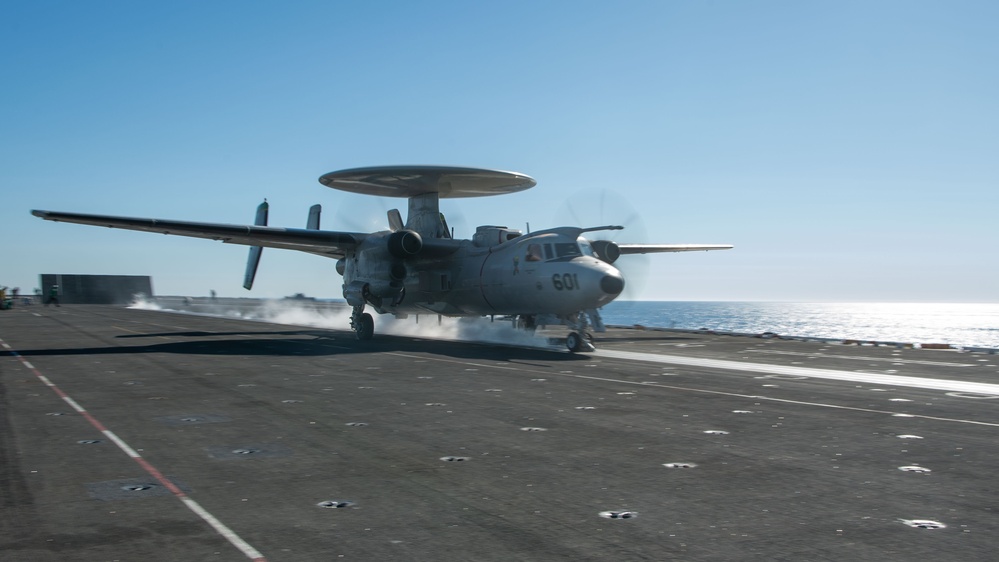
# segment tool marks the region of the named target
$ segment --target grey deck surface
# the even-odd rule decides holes
[[[988,392],[933,389],[860,380],[869,374],[999,385],[995,355],[620,329],[598,336],[595,355],[384,336],[360,343],[348,332],[80,304],[58,308],[28,307],[0,312],[0,338],[11,348],[0,353],[0,561],[129,560],[245,560],[249,558],[180,500],[189,497],[269,561],[356,560],[993,560],[999,547],[999,401]],[[857,380],[768,373],[768,365],[818,369]],[[681,363],[664,356],[735,361],[753,368]],[[95,421],[142,457],[138,463],[96,427]],[[913,528],[906,520],[936,520],[946,528]],[[142,463],[158,471],[179,493],[166,489]],[[60,392],[87,411],[91,419],[74,410]],[[628,512],[631,517],[601,518],[603,512]],[[898,470],[906,465],[930,469],[928,473]],[[319,507],[323,501],[343,502],[339,509]],[[657,354],[661,361],[623,354]]]

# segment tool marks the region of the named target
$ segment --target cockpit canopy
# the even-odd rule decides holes
[[[526,261],[531,262],[568,260],[583,255],[590,256],[594,256],[593,250],[589,242],[583,238],[579,238],[576,242],[570,242],[563,239],[561,241],[545,242],[540,241],[527,244],[526,252]]]

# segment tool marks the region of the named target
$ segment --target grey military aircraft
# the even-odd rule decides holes
[[[95,215],[37,210],[31,213],[47,220],[211,239],[227,243],[251,246],[243,286],[251,289],[263,247],[296,250],[336,259],[336,270],[343,278],[342,295],[352,309],[350,324],[359,341],[372,338],[375,323],[365,307],[403,319],[410,315],[431,314],[454,317],[508,317],[519,327],[530,331],[541,325],[565,325],[570,331],[564,342],[570,351],[593,351],[591,331],[604,331],[597,309],[619,297],[625,286],[624,276],[613,264],[621,255],[730,249],[732,245],[680,244],[618,244],[606,239],[589,240],[582,235],[624,228],[613,225],[583,227],[565,226],[527,233],[503,226],[479,226],[471,239],[455,239],[439,209],[439,199],[496,195],[521,191],[536,186],[536,180],[523,174],[488,169],[434,166],[388,166],[350,169],[328,173],[318,179],[323,185],[345,191],[378,196],[408,198],[408,212],[405,224],[398,209],[388,211],[388,230],[370,233],[320,230],[320,205],[311,207],[305,229],[268,227],[268,202],[259,205],[254,226]]]

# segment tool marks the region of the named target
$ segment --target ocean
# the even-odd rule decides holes
[[[643,301],[615,301],[599,310],[606,325],[635,326],[756,334],[771,333],[782,336],[918,344],[947,344],[954,347],[999,349],[999,303],[795,303],[761,302]],[[252,317],[282,323],[343,327],[348,323],[346,316],[333,318],[292,315],[281,306],[298,303],[295,299],[264,300],[274,306],[253,312]],[[140,303],[132,306],[209,313],[216,303],[200,301],[192,305],[184,304],[185,297],[159,297],[156,303]],[[218,306],[237,306],[225,315],[243,315],[248,304],[253,308],[261,304],[255,299],[222,299]],[[320,299],[320,303],[345,305],[341,299]],[[378,318],[379,331],[384,331],[390,318]],[[408,321],[399,321],[396,326],[403,334]]]
[[[999,303],[976,304],[970,303],[802,303],[744,302],[615,301],[600,310],[604,323],[610,325],[635,325],[692,330],[706,329],[710,330],[754,334],[769,332],[787,336],[911,343],[937,343],[963,347],[999,348]]]

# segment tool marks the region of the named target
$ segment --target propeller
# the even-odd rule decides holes
[[[616,243],[650,243],[642,214],[637,208],[619,194],[608,189],[594,189],[576,192],[571,199],[567,200],[557,209],[554,226],[579,226],[583,228],[611,224],[624,226],[623,230],[612,230],[587,233],[583,235],[590,241],[604,240]],[[625,288],[619,299],[630,300],[639,298],[648,280],[651,263],[648,255],[625,255],[614,261],[613,265],[624,273],[625,280]]]
[[[334,216],[325,224],[325,228],[345,231],[366,233],[389,230],[388,214],[390,207],[390,201],[383,197],[375,197],[349,194],[351,195],[338,196],[336,202],[332,202],[326,206],[335,205]],[[402,207],[403,213],[406,207]]]

